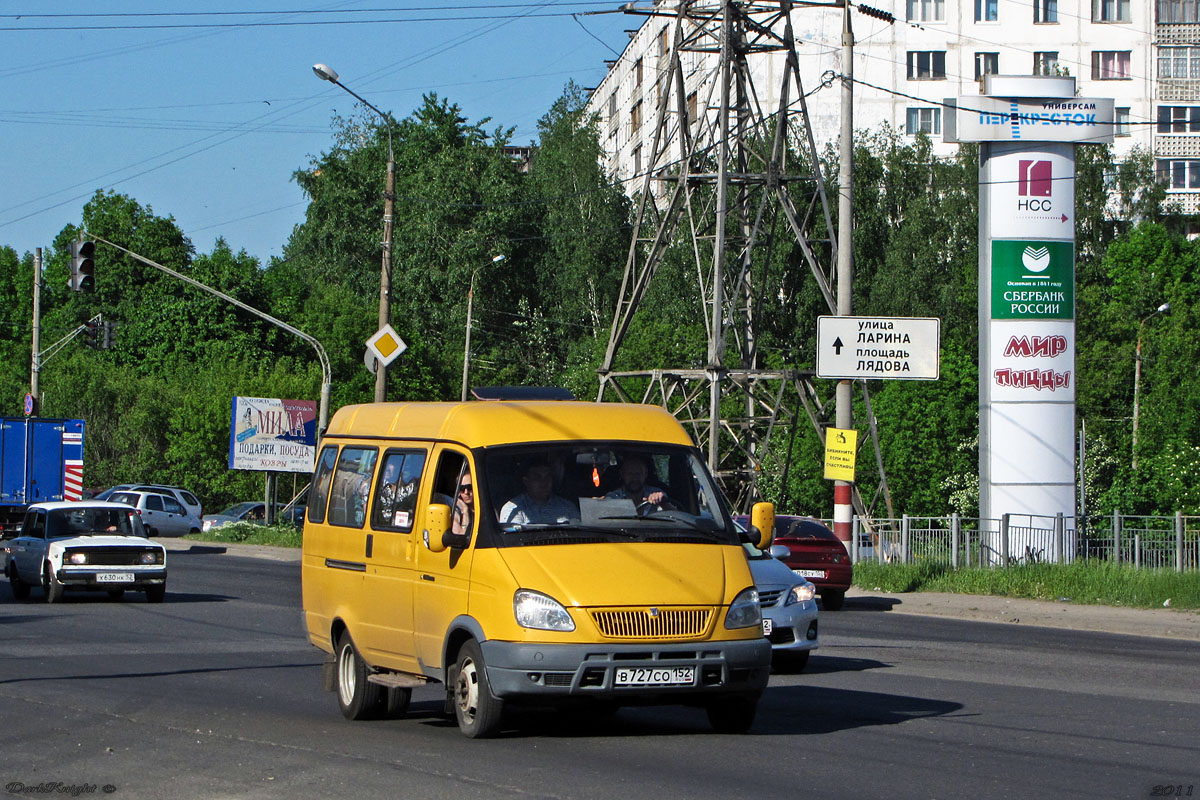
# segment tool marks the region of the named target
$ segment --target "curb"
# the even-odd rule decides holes
[[[1169,609],[1148,609],[1080,604],[1007,597],[927,592],[884,594],[853,587],[846,594],[846,609],[924,616],[942,617],[1014,625],[1021,625],[1184,640],[1200,642],[1200,612],[1193,610]]]
[[[170,553],[194,555],[227,555],[299,563],[301,559],[300,548],[283,547],[237,543],[207,542],[178,538],[164,538],[153,539]]]

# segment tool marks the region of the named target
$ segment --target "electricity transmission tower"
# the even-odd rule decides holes
[[[745,509],[760,496],[758,482],[765,468],[777,473],[785,465],[763,463],[770,438],[809,420],[822,436],[831,404],[822,403],[807,371],[762,369],[755,335],[757,296],[778,291],[780,287],[754,285],[773,250],[795,247],[831,311],[836,314],[834,282],[837,243],[800,75],[791,19],[791,0],[679,0],[677,9],[625,9],[631,13],[673,17],[667,68],[655,86],[657,105],[652,142],[641,165],[644,175],[624,276],[600,377],[599,400],[661,403],[687,426],[736,508]],[[677,238],[688,242],[699,280],[708,346],[701,368],[615,370],[618,353],[663,258]],[[759,92],[751,66],[755,56],[760,64],[770,57],[783,64],[775,91]],[[717,53],[715,69],[699,82],[689,79],[684,63],[711,63]],[[764,107],[765,98],[774,98],[773,107]]]

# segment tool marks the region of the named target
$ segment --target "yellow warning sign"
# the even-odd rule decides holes
[[[848,430],[833,428],[827,428],[825,439],[824,479],[854,482],[856,458],[857,431],[852,429]]]

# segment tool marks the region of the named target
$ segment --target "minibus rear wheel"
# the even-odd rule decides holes
[[[480,647],[475,640],[467,640],[460,648],[451,682],[455,715],[461,732],[469,738],[488,738],[499,732],[503,710],[503,702],[492,696]]]
[[[340,709],[345,717],[350,720],[361,720],[372,719],[378,716],[385,702],[384,687],[367,681],[368,670],[367,666],[358,653],[348,632],[344,630],[338,638],[336,661],[336,692]]]

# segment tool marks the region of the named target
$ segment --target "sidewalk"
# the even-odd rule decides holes
[[[1200,642],[1200,612],[1191,610],[1159,609],[1139,609],[987,596],[928,592],[906,593],[884,593],[851,587],[846,596],[846,611],[869,611],[942,617],[1017,625],[1027,625],[1179,639]],[[298,563],[301,559],[300,549],[245,544],[204,542],[175,538],[157,538],[169,552],[202,555],[232,555]],[[821,612],[833,615],[845,612]]]

